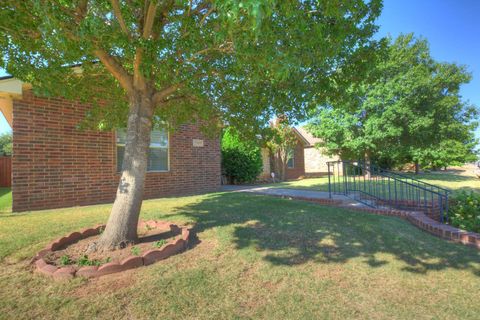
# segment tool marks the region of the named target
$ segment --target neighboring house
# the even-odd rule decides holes
[[[119,171],[124,149],[124,135],[122,131],[114,132],[82,131],[76,128],[91,106],[58,98],[47,98],[36,96],[32,93],[30,86],[10,77],[0,78],[0,109],[12,127],[13,135],[12,176],[13,211],[35,210],[113,202],[120,175]],[[152,198],[200,193],[218,190],[220,183],[220,139],[205,137],[196,125],[187,124],[170,133],[165,130],[153,131],[145,189],[145,198]]]
[[[297,142],[295,147],[287,163],[286,174],[286,180],[297,179],[305,176],[304,149],[306,144],[308,143],[294,127],[294,131],[297,137]],[[263,170],[259,176],[259,180],[271,180],[271,173],[274,166],[272,164],[273,159],[271,157],[270,153],[267,148],[262,148],[261,152],[262,156]],[[278,180],[278,173],[276,176]]]
[[[304,147],[305,176],[310,176],[323,175],[328,173],[327,162],[332,161],[337,161],[341,159],[337,156],[328,156],[326,152],[314,146],[322,140],[322,139],[313,137],[304,127],[300,127],[295,129],[303,138],[307,142]]]
[[[314,145],[322,140],[314,137],[306,131],[304,127],[294,128],[294,131],[297,136],[298,140],[294,150],[287,164],[286,179],[296,179],[304,177],[313,177],[328,174],[327,162],[340,160],[338,156],[329,156],[320,149],[316,148]],[[262,149],[263,171],[259,178],[262,180],[267,179],[271,179],[271,168],[272,168],[270,156],[266,149]]]
[[[304,149],[308,145],[308,141],[301,135],[297,128],[293,128],[296,135],[298,139],[293,151],[290,156],[287,163],[286,174],[286,179],[288,180],[293,179],[297,179],[305,176],[306,171],[305,170],[306,167]]]

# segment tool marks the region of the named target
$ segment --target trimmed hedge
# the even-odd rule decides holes
[[[222,154],[222,172],[227,178],[229,182],[233,184],[253,182],[262,171],[262,162],[261,151],[259,147],[255,142],[242,140],[239,134],[232,128],[227,128],[224,133],[222,139],[222,144],[221,148]]]

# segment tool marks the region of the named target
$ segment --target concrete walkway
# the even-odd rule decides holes
[[[316,199],[329,199],[329,192],[298,189],[282,188],[278,188],[265,186],[261,186],[231,185],[222,185],[222,191],[251,193],[264,195],[268,195],[280,197],[305,198]],[[352,199],[343,195],[337,195],[332,194],[332,199],[342,201],[342,206],[351,207],[366,207],[366,205]]]

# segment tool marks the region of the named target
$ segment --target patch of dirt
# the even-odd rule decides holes
[[[133,256],[140,256],[148,250],[158,249],[181,236],[181,231],[174,232],[169,229],[162,229],[157,228],[153,229],[138,229],[139,241],[137,244],[128,246],[122,249],[104,252],[92,252],[87,254],[87,249],[90,243],[99,239],[101,235],[86,238],[59,250],[54,251],[43,258],[47,263],[59,266],[64,265],[82,266],[91,265],[98,266],[110,262],[119,262],[128,257]]]

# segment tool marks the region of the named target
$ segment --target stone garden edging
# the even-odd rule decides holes
[[[88,228],[84,229],[79,232],[72,232],[67,236],[57,239],[38,252],[32,260],[36,272],[52,278],[56,280],[71,279],[76,276],[80,276],[88,278],[94,278],[135,268],[149,265],[183,251],[187,248],[191,233],[190,229],[166,222],[150,220],[148,221],[139,221],[139,227],[160,228],[164,229],[168,228],[173,232],[181,234],[181,238],[169,241],[168,243],[157,249],[152,249],[147,251],[141,255],[137,256],[132,255],[119,262],[109,262],[100,266],[86,266],[80,267],[68,266],[60,267],[49,264],[44,260],[45,255],[83,239],[98,235],[105,227],[105,225],[98,225],[92,228]]]

